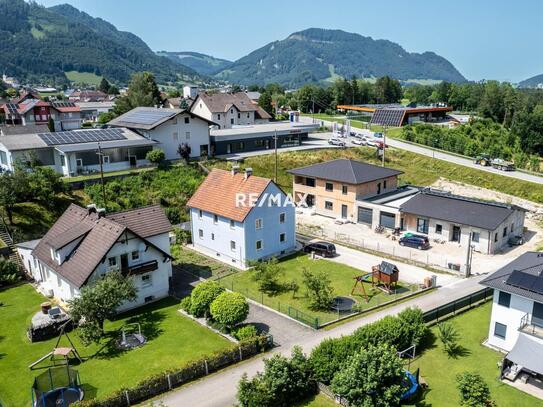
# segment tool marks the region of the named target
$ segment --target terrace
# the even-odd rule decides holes
[[[519,331],[536,337],[542,339],[543,339],[543,321],[541,318],[533,317],[531,314],[527,313],[521,320]]]

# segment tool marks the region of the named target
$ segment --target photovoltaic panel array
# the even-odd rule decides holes
[[[543,295],[543,276],[539,275],[536,275],[517,270],[514,270],[509,276],[506,281],[506,285],[507,284],[530,291],[539,294]]]
[[[405,109],[377,109],[374,113],[370,121],[371,124],[384,125],[395,127],[400,127],[402,123],[405,113]]]
[[[74,107],[76,106],[74,102],[53,102],[52,105],[54,107],[64,108],[65,107]]]
[[[123,133],[123,129],[113,128],[108,129],[97,129],[59,132],[45,133],[39,133],[38,136],[48,145],[59,145],[83,143],[111,141],[118,140],[125,140],[126,138]]]
[[[161,109],[143,110],[137,109],[122,116],[122,121],[136,124],[147,125],[152,125],[157,122],[174,116],[177,112],[173,112],[169,109]]]
[[[12,103],[7,103],[6,106],[10,114],[16,114],[18,113],[18,109],[17,105]]]

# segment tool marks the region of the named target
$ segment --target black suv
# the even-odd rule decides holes
[[[399,244],[402,246],[407,246],[416,248],[420,250],[427,249],[431,248],[430,247],[429,239],[425,236],[419,235],[406,235],[408,236],[401,237],[399,240]]]
[[[321,241],[317,241],[319,242],[310,243],[303,247],[303,251],[307,253],[314,252],[319,255],[323,257],[334,257],[336,254],[336,248],[334,244]]]

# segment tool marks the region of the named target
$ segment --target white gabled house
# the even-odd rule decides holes
[[[507,352],[503,365],[503,377],[515,380],[519,374],[524,373],[540,380],[543,376],[543,252],[527,252],[483,280],[480,284],[494,289],[491,319],[487,344]]]
[[[249,262],[283,256],[294,251],[296,247],[295,222],[295,207],[288,197],[272,180],[252,175],[251,169],[246,169],[245,173],[240,173],[235,166],[232,171],[215,169],[210,172],[204,182],[188,202],[191,216],[192,238],[194,248],[210,256],[239,268],[246,268]]]
[[[150,206],[108,215],[93,205],[83,208],[72,204],[41,239],[16,245],[27,272],[37,282],[39,290],[46,295],[64,303],[79,294],[80,290],[106,273],[115,270],[132,279],[138,289],[137,298],[134,302],[124,304],[119,310],[132,308],[167,296],[169,292],[169,282],[172,272],[169,235],[171,224],[160,206]]]

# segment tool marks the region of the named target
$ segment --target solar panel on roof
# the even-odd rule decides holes
[[[385,125],[395,127],[401,126],[404,117],[405,111],[404,109],[377,109],[373,115],[370,121],[371,124]]]
[[[538,275],[531,274],[518,270],[514,270],[507,279],[505,283],[513,286],[543,295],[543,277]]]
[[[138,124],[147,125],[151,125],[163,119],[171,117],[177,114],[177,112],[166,109],[157,109],[153,110],[137,110],[130,112],[126,113],[123,117],[123,121]]]
[[[12,103],[7,103],[9,104],[6,104],[8,111],[12,114],[16,114],[18,113],[18,109],[17,105]]]
[[[53,107],[58,107],[62,108],[67,107],[74,107],[76,106],[74,102],[54,102],[52,103]]]
[[[97,129],[87,130],[69,131],[49,133],[39,133],[38,136],[48,145],[53,145],[72,144],[94,142],[121,140],[125,140],[123,129],[116,128],[118,129]]]

